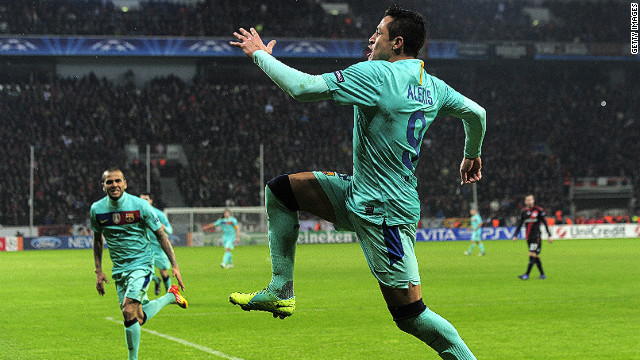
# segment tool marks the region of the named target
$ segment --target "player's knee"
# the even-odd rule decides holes
[[[409,304],[397,307],[391,306],[387,306],[393,318],[397,325],[405,332],[401,325],[403,321],[409,319],[414,318],[418,316],[426,310],[426,306],[421,298],[418,300]]]
[[[298,211],[299,207],[298,203],[294,195],[288,175],[284,174],[276,177],[268,181],[267,185],[273,195],[281,201],[289,210],[294,211]]]
[[[125,306],[122,310],[123,317],[126,325],[127,322],[136,322],[138,321],[137,316],[137,312],[135,308],[129,306]]]

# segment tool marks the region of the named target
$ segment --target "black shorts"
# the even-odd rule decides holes
[[[528,240],[527,242],[529,250],[529,252],[533,252],[537,254],[540,254],[541,250],[541,245],[542,243],[539,237],[538,239],[536,239]]]

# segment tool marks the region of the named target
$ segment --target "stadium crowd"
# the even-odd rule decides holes
[[[108,0],[47,0],[16,3],[12,0],[0,0],[0,34],[29,35],[49,34],[54,35],[181,36],[228,36],[240,26],[255,27],[266,37],[275,37],[368,38],[377,25],[377,19],[394,0],[374,1],[347,1],[350,6],[349,14],[329,15],[316,0],[261,0],[257,2],[248,0],[205,0],[190,5],[167,1],[141,1],[139,7],[123,11]],[[423,13],[428,21],[429,38],[474,41],[552,41],[575,42],[626,42],[628,37],[628,4],[622,1],[518,1],[496,0],[481,1],[471,0],[438,1],[434,0],[413,0],[404,2],[406,6]],[[530,8],[547,10],[549,15],[533,16]]]
[[[0,133],[7,134],[0,143],[0,225],[28,224],[29,144],[35,147],[35,224],[71,224],[85,221],[90,203],[103,196],[99,176],[106,166],[117,165],[123,167],[129,180],[129,191],[135,194],[146,189],[146,168],[142,163],[126,162],[123,149],[126,144],[182,144],[188,156],[189,166],[180,169],[177,176],[182,196],[188,206],[259,205],[260,193],[258,162],[260,144],[264,144],[265,180],[283,173],[323,170],[351,173],[352,108],[336,106],[333,102],[297,103],[267,82],[256,84],[196,82],[189,84],[175,77],[156,78],[139,89],[132,84],[117,85],[105,79],[88,76],[83,78],[55,79],[50,82],[33,81],[19,84],[3,84],[0,88]],[[450,84],[487,108],[488,132],[483,149],[484,179],[478,186],[481,214],[505,220],[517,213],[524,194],[534,192],[538,203],[550,210],[568,211],[565,181],[574,176],[627,176],[633,180],[638,198],[640,173],[634,158],[639,151],[640,126],[633,105],[639,90],[637,85],[613,84],[596,76],[583,76],[583,70],[566,67],[505,71],[498,77],[499,66],[479,72],[472,81],[453,80]],[[465,216],[468,210],[471,187],[460,187],[457,174],[464,135],[462,123],[454,118],[441,118],[434,122],[424,137],[417,174],[424,217]],[[153,172],[152,190],[160,199],[158,172]]]

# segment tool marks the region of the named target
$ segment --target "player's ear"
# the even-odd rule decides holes
[[[400,55],[403,52],[404,40],[401,36],[396,36],[393,40],[393,44],[392,49],[396,55]]]

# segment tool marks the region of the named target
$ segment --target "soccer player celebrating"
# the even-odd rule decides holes
[[[153,301],[149,301],[146,294],[153,272],[153,253],[150,239],[147,236],[147,229],[151,229],[171,263],[173,271],[180,288],[184,291],[184,286],[173,249],[156,215],[147,201],[126,193],[127,183],[122,171],[116,168],[111,168],[102,174],[103,191],[108,195],[91,205],[90,212],[91,227],[94,233],[94,255],[97,291],[101,295],[105,294],[104,282],[109,283],[102,270],[103,236],[107,243],[113,264],[112,273],[124,319],[125,338],[129,353],[129,360],[137,359],[141,333],[140,326],[149,320],[163,308],[172,303],[176,303],[183,308],[187,308],[187,301],[180,293],[177,285],[172,285],[167,294]]]
[[[430,346],[446,359],[476,359],[450,323],[426,307],[422,299],[418,265],[414,250],[416,227],[419,220],[420,206],[414,172],[420,156],[420,146],[425,132],[437,115],[453,115],[463,120],[466,136],[463,158],[460,167],[461,184],[469,184],[481,180],[481,146],[485,131],[485,110],[440,80],[424,71],[424,63],[416,57],[427,39],[423,16],[394,5],[388,9],[369,41],[368,61],[355,64],[344,70],[313,76],[288,67],[270,55],[276,42],[272,40],[265,46],[255,29],[240,29],[231,45],[238,47],[264,71],[282,89],[296,99],[302,101],[334,100],[340,105],[354,105],[353,156],[353,176],[328,172],[307,172],[279,176],[267,182],[265,191],[272,269],[272,279],[266,289],[255,293],[232,293],[229,300],[245,310],[263,310],[281,318],[292,315],[295,309],[293,282],[294,259],[299,226],[297,210],[303,210],[335,224],[336,229],[356,231],[371,271],[378,281],[381,291],[395,322],[400,329],[415,336]]]
[[[477,244],[480,251],[480,256],[485,256],[484,246],[482,242],[482,219],[475,208],[471,208],[470,211],[471,219],[470,217],[471,231],[472,232],[471,239],[471,243],[469,249],[465,253],[465,255],[470,255],[472,252],[476,244]]]
[[[525,196],[525,208],[521,213],[519,221],[515,228],[513,239],[515,242],[522,224],[526,224],[526,237],[529,250],[529,261],[526,273],[519,276],[520,279],[527,280],[534,264],[536,265],[540,273],[539,279],[547,279],[544,273],[539,255],[541,251],[541,241],[540,224],[543,224],[546,229],[548,236],[548,241],[552,243],[552,236],[545,218],[546,214],[543,208],[535,205],[535,200],[534,195],[530,194]]]
[[[153,274],[152,279],[155,286],[154,291],[155,295],[160,295],[160,282],[164,283],[165,290],[168,292],[171,287],[171,278],[169,275],[168,271],[171,267],[171,264],[167,256],[161,247],[153,231],[149,228],[147,228],[147,235],[151,241],[153,252],[153,258],[154,264],[159,270],[161,278]],[[173,230],[165,214],[159,209],[153,206],[153,200],[150,193],[141,193],[139,198],[146,200],[151,206],[154,213],[160,221],[162,228],[166,234],[172,234]]]
[[[203,230],[219,227],[222,229],[222,238],[225,251],[221,265],[222,268],[233,268],[232,255],[233,247],[239,243],[239,228],[237,219],[231,216],[230,210],[225,210],[222,218],[217,219],[214,223],[201,226]]]

